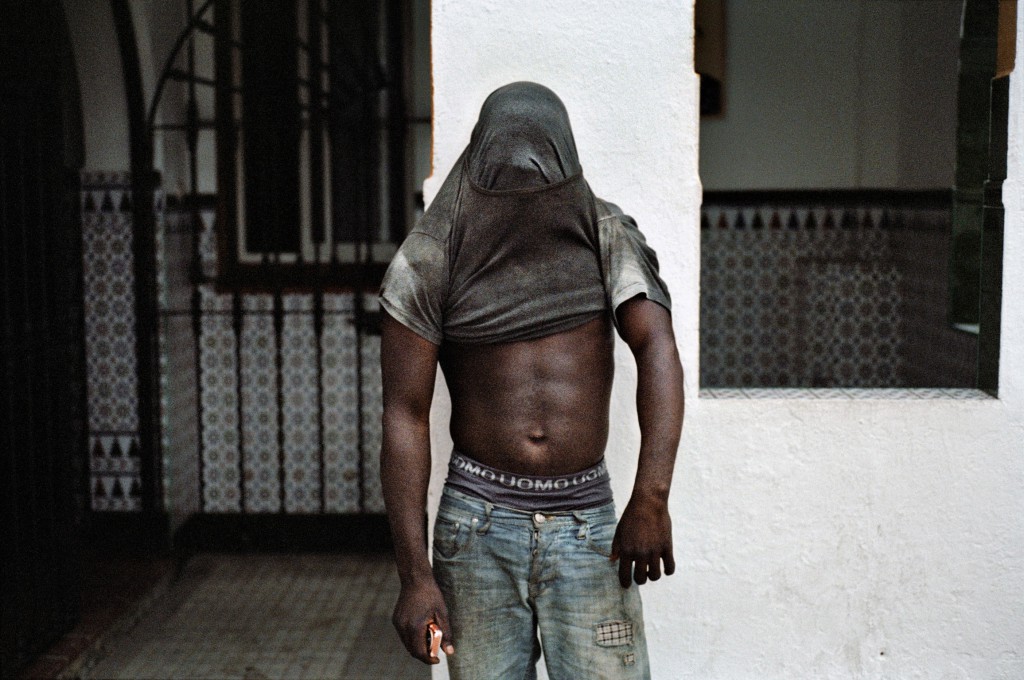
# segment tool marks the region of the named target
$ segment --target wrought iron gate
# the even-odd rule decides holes
[[[189,2],[189,20],[167,60],[150,113],[151,130],[166,168],[174,164],[173,149],[180,149],[181,180],[175,182],[165,170],[166,204],[157,219],[165,491],[171,512],[315,514],[383,512],[378,476],[381,408],[376,286],[414,205],[405,168],[402,37],[405,1],[346,3],[318,0],[277,3],[273,6],[297,31],[284,46],[259,32],[278,30],[237,0],[209,0],[194,8]],[[293,87],[279,96],[295,96],[294,107],[276,105],[269,112],[247,89],[270,87],[248,71],[269,66],[247,55],[256,47],[294,58]],[[259,167],[267,159],[287,167]],[[283,118],[298,128],[277,126]]]

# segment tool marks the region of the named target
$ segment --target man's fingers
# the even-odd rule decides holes
[[[654,555],[649,558],[648,567],[648,577],[650,581],[656,581],[661,578],[660,559],[658,556]]]
[[[642,585],[647,582],[648,570],[648,565],[645,558],[636,560],[634,568],[634,580],[638,585]]]
[[[411,656],[422,662],[429,664],[439,663],[439,659],[430,655],[430,623],[437,620],[437,616],[432,619],[422,619],[411,623],[403,629],[401,635],[403,642]],[[442,631],[448,632],[447,624],[442,626]]]
[[[675,563],[672,548],[670,547],[663,553],[663,559],[665,568],[664,571],[665,575],[672,575],[675,570]]]
[[[443,634],[441,644],[441,648],[447,656],[455,653],[451,629],[446,612],[438,612],[435,617],[436,622],[441,629]]]
[[[625,557],[620,557],[618,566],[619,580],[621,587],[626,588],[630,587],[632,573],[632,560]]]
[[[613,561],[617,558],[619,562],[618,569],[620,585],[627,589],[632,581],[641,586],[650,581],[657,581],[664,575],[672,575],[675,571],[676,565],[671,547],[658,554],[657,552],[634,557],[612,554]]]
[[[424,634],[426,623],[423,627],[413,624],[404,628],[401,632],[402,641],[410,655],[419,660],[426,663],[431,663],[426,638]]]
[[[424,663],[431,664],[439,663],[438,653],[441,649],[447,654],[454,653],[447,610],[442,595],[435,584],[427,584],[422,586],[403,588],[401,592],[392,617],[392,621],[404,645],[411,656]]]

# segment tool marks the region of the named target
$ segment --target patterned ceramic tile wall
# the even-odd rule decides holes
[[[272,294],[238,294],[237,314],[234,294],[217,293],[211,286],[201,286],[199,355],[202,438],[202,506],[205,512],[286,513],[383,512],[383,504],[378,476],[379,464],[381,401],[378,337],[366,334],[359,338],[354,327],[355,308],[352,294],[325,294],[322,299],[322,331],[318,339],[313,294],[284,294],[278,311]],[[362,359],[361,394],[357,357]],[[374,305],[373,296],[366,296],[365,304]]]
[[[917,386],[906,382],[906,335],[920,333],[922,325],[935,326],[936,318],[907,315],[908,304],[919,304],[921,291],[907,286],[907,262],[916,260],[902,251],[911,243],[902,238],[917,213],[912,209],[888,210],[879,207],[839,208],[812,205],[802,206],[743,207],[722,205],[705,207],[702,212],[701,277],[701,385],[707,387],[852,387],[872,388]],[[931,376],[932,384],[948,387],[962,386],[959,377]],[[944,308],[944,298],[928,299],[928,308]],[[948,231],[948,211],[931,211],[932,218],[945,219]],[[917,257],[918,266],[945,267],[945,262],[922,265]]]
[[[973,387],[976,383],[978,355],[978,335],[950,327],[947,316],[947,302],[949,286],[948,270],[950,254],[950,233],[949,214],[945,211],[921,211],[908,215],[903,228],[892,233],[894,257],[903,276],[904,288],[902,315],[904,321],[904,352],[901,364],[901,384],[916,387]]]
[[[314,327],[312,295],[284,295],[283,299],[284,317],[281,339],[281,368],[283,388],[282,418],[284,430],[283,453],[285,476],[285,509],[291,513],[314,513],[320,511],[320,475],[319,402],[317,354],[317,341]],[[249,349],[243,345],[243,354]]]
[[[359,425],[358,390],[356,350],[357,342],[356,331],[351,321],[354,314],[354,300],[352,295],[330,295],[324,297],[325,319],[321,340],[323,363],[325,511],[331,512],[358,512],[360,495],[359,482],[360,457],[358,434]]]
[[[189,279],[193,248],[192,222],[188,215],[177,211],[164,211],[158,197],[156,229],[158,298],[159,310],[161,439],[164,503],[170,518],[172,531],[200,508],[199,493],[199,475],[198,394],[195,340],[190,309],[191,297]]]
[[[81,215],[82,220],[89,441],[92,509],[99,511],[136,511],[141,509],[141,468],[139,454],[139,426],[133,243],[130,180],[128,173],[84,172],[82,176]]]
[[[199,510],[199,488],[198,391],[196,381],[196,357],[191,319],[185,315],[171,315],[161,321],[161,344],[163,348],[161,372],[161,425],[165,504],[175,526]]]
[[[248,295],[243,300],[244,315],[241,344],[249,350],[242,353],[241,379],[242,383],[242,439],[245,451],[245,509],[249,512],[278,512],[282,506],[279,489],[281,469],[278,451],[280,430],[276,409],[279,386],[276,369],[277,345],[272,313],[274,299],[269,295]]]
[[[239,394],[236,369],[237,343],[232,321],[232,296],[214,292],[211,287],[200,287],[202,315],[200,329],[200,383],[203,510],[210,512],[242,512],[239,464],[238,411]]]
[[[898,385],[897,367],[902,323],[898,316],[900,301],[900,274],[891,262],[863,262],[814,262],[805,272],[807,284],[802,293],[806,296],[807,328],[811,332],[810,371],[810,384],[817,386],[874,387]]]

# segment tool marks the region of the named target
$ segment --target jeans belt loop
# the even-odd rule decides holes
[[[485,502],[485,511],[484,522],[477,530],[477,535],[485,535],[491,526],[491,515],[494,505],[489,502]]]
[[[577,538],[582,540],[587,538],[589,533],[589,524],[580,511],[573,511],[573,515],[574,517],[580,525],[577,535]]]

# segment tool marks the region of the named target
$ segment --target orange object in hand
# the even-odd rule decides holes
[[[436,623],[432,622],[428,625],[427,639],[430,650],[430,654],[431,658],[438,658],[438,654],[440,647],[443,635],[442,631]]]

